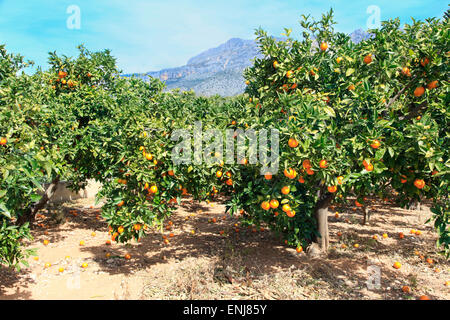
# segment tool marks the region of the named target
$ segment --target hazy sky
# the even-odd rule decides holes
[[[16,53],[20,53],[45,68],[49,51],[56,51],[61,54],[76,55],[76,45],[83,43],[91,50],[111,49],[118,62],[119,67],[125,72],[143,72],[184,65],[189,58],[207,49],[215,47],[233,37],[252,39],[256,28],[261,27],[277,37],[282,33],[284,27],[291,28],[298,33],[300,29],[298,22],[301,14],[310,14],[316,18],[332,7],[335,12],[336,27],[337,31],[350,32],[359,28],[367,29],[368,7],[375,5],[380,9],[381,20],[400,17],[402,22],[409,22],[411,17],[422,20],[428,17],[442,17],[448,6],[447,2],[442,0],[352,0],[332,0],[328,1],[302,0],[229,0],[223,1],[179,0],[175,1],[133,0],[68,0],[0,0],[0,44],[6,44],[8,50]],[[71,29],[67,27],[67,21],[74,12],[67,13],[68,8],[74,5],[80,9],[80,29]]]

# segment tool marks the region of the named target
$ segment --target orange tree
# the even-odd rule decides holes
[[[381,195],[393,189],[398,194],[397,202],[404,207],[412,199],[433,198],[433,211],[439,238],[438,245],[449,255],[448,208],[449,143],[448,138],[448,81],[449,35],[448,20],[429,19],[424,22],[416,22],[401,29],[399,20],[384,21],[380,30],[372,30],[370,39],[354,44],[347,35],[333,31],[332,11],[318,22],[305,17],[301,23],[304,30],[301,42],[292,38],[288,29],[286,41],[277,41],[261,30],[257,30],[257,38],[264,57],[256,60],[254,66],[245,71],[250,99],[249,110],[257,127],[271,126],[280,130],[280,172],[267,177],[261,175],[257,167],[243,171],[232,201],[232,208],[243,207],[249,219],[266,222],[285,235],[288,244],[299,246],[318,241],[322,249],[328,248],[328,232],[327,219],[328,207],[337,194],[342,201],[354,194],[357,206],[365,206],[364,195],[373,194]]]

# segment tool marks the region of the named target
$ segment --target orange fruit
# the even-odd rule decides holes
[[[365,56],[363,60],[363,61],[365,64],[369,64],[373,61],[372,56],[372,54],[369,54]]]
[[[414,96],[418,97],[422,96],[425,92],[425,88],[421,86],[419,87],[417,87],[414,91]]]
[[[82,246],[86,245],[85,244],[85,241],[81,240],[83,241],[80,241],[79,245]]]
[[[130,260],[131,259],[131,255],[129,254],[127,254],[123,257],[127,260]]]
[[[291,218],[295,216],[296,212],[294,210],[290,210],[286,212],[286,215]]]
[[[428,296],[424,295],[423,295],[419,297],[419,300],[430,300],[430,298]]]
[[[61,79],[67,76],[67,72],[61,71],[58,72],[58,77]]]
[[[407,181],[407,177],[404,175],[402,175],[400,181],[402,184],[406,183]]]
[[[359,244],[354,244],[354,248],[359,248]]]
[[[116,205],[119,207],[123,206],[124,205],[124,201],[123,200],[121,201]]]
[[[403,67],[402,70],[402,74],[403,74],[409,77],[410,75],[411,77],[410,69],[407,67]]]
[[[293,76],[293,72],[294,71],[290,70],[286,72],[286,76],[287,78],[291,78]]]
[[[383,233],[382,237],[384,238],[388,238],[388,235],[385,233]]]
[[[146,159],[150,161],[150,160],[154,159],[153,158],[152,154],[148,153],[145,153],[145,155]]]
[[[420,189],[424,188],[425,184],[424,180],[422,179],[417,179],[414,181],[414,185],[419,189]]]
[[[374,140],[372,144],[371,145],[372,148],[377,149],[381,146],[381,142],[378,140]]]
[[[370,172],[371,170],[372,172],[374,168],[373,164],[369,163],[365,168],[366,170]]]
[[[304,250],[303,249],[302,246],[298,246],[296,249],[297,252],[300,253]]]
[[[7,143],[7,139],[3,137],[1,138],[0,139],[0,145],[6,145]]]
[[[157,186],[155,185],[154,185],[150,187],[150,192],[152,193],[156,193],[158,190]]]
[[[416,236],[417,235],[421,235],[421,231],[420,230],[416,230],[418,231],[415,231]]]
[[[402,232],[399,233],[399,238],[402,239],[404,238],[404,233]]]
[[[309,169],[306,169],[306,173],[309,175],[313,175],[314,173],[314,172],[311,168],[307,168]]]
[[[273,67],[276,68],[277,68],[279,64],[278,63],[276,60],[273,62]]]
[[[340,237],[342,236],[342,232],[338,231],[340,232],[337,232],[337,236]]]
[[[108,240],[104,243],[107,245],[111,245],[111,241],[109,240]]]
[[[343,182],[344,177],[342,176],[338,176],[337,179],[338,184],[342,184]]]
[[[46,268],[50,268],[51,267],[51,263],[46,263],[44,267]]]
[[[323,169],[327,168],[328,165],[326,160],[321,160],[319,163],[319,167]]]
[[[278,200],[274,199],[273,198],[270,202],[270,206],[273,210],[274,209],[278,208],[279,204]]]
[[[265,201],[261,203],[261,208],[264,210],[269,210],[270,208],[270,206],[269,202]]]
[[[328,188],[327,188],[330,193],[335,193],[337,190],[337,186],[328,186]]]
[[[401,263],[399,262],[395,262],[393,265],[394,268],[397,269],[401,268]]]
[[[326,51],[328,48],[328,44],[326,42],[322,42],[320,45],[320,49],[323,51]]]
[[[304,182],[305,184],[305,181],[303,177],[301,175],[298,180],[298,182],[303,184]]]
[[[168,172],[169,176],[174,176],[174,171],[173,170],[169,170]]]
[[[272,178],[272,174],[270,173],[266,173],[264,176],[266,180],[271,180]]]
[[[364,205],[362,204],[359,202],[357,201],[359,200],[355,200],[355,204],[357,207],[361,207]]]
[[[286,169],[284,170],[284,174],[287,178],[291,179],[294,179],[297,175],[296,171],[294,170],[296,169],[288,168],[290,169]]]
[[[134,227],[135,230],[138,231],[141,229],[141,224],[135,224]]]
[[[51,242],[48,240],[44,240],[43,243],[45,245],[47,245]]]
[[[217,178],[221,178],[223,174],[222,171],[221,172],[220,170],[216,172],[216,176]]]
[[[282,210],[285,212],[291,211],[291,208],[289,204],[285,204],[282,206]]]
[[[118,230],[117,230],[119,234],[123,233],[124,231],[124,227],[123,226],[119,226]]]
[[[373,235],[372,238],[372,239],[377,240],[378,238],[378,236],[377,235]]]
[[[348,88],[349,91],[355,90],[355,87],[352,83]]]
[[[227,178],[226,183],[228,186],[232,186],[233,182],[232,179],[228,179]]]
[[[405,293],[410,293],[411,291],[410,287],[405,285],[405,286],[402,287],[402,291]]]
[[[432,263],[433,265],[433,260],[431,258],[427,258],[426,261],[427,263],[431,265]]]
[[[88,264],[86,263],[84,263],[80,266],[84,269],[86,269],[88,266]]]
[[[338,64],[344,59],[342,57],[338,57],[337,59],[336,57],[336,61]]]
[[[62,267],[61,267],[57,270],[61,273],[64,272],[65,269]]]
[[[299,144],[297,140],[293,138],[290,138],[288,142],[289,147],[294,148],[298,146]]]
[[[311,168],[311,164],[310,160],[307,159],[303,161],[302,164],[303,168],[306,169]]]
[[[285,194],[286,195],[290,193],[290,187],[288,186],[283,186],[281,190],[282,194]]]
[[[437,87],[438,82],[439,81],[435,80],[431,82],[427,85],[427,88],[430,90]]]
[[[423,67],[424,67],[429,63],[429,59],[426,57],[422,59],[421,60],[420,62]]]

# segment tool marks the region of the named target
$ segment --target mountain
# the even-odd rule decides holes
[[[131,74],[125,74],[121,76],[129,77],[133,76],[147,80],[151,77],[161,79],[166,85],[166,91],[178,88],[182,90],[194,90],[198,95],[209,96],[216,94],[224,96],[232,96],[238,94],[243,93],[245,89],[244,79],[242,73],[245,68],[251,66],[255,57],[261,57],[257,43],[253,40],[246,40],[238,38],[232,38],[225,43],[205,51],[196,56],[189,59],[186,65],[174,68],[170,68],[145,73]],[[361,29],[350,33],[351,40],[357,43],[371,36]]]

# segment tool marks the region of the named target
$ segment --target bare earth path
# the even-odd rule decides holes
[[[140,243],[105,245],[109,238],[106,223],[98,216],[100,207],[93,207],[93,199],[86,199],[63,205],[77,212],[66,214],[66,222],[60,225],[53,224],[47,215],[38,219],[39,226],[33,231],[34,240],[26,246],[38,249],[38,260],[29,257],[30,266],[17,273],[0,266],[0,299],[416,299],[423,294],[433,299],[450,299],[450,271],[448,261],[435,253],[436,236],[430,224],[424,225],[430,214],[427,208],[417,211],[404,210],[385,204],[373,204],[374,213],[368,225],[361,225],[362,215],[351,208],[337,207],[330,214],[331,249],[327,258],[311,258],[288,247],[270,231],[255,227],[249,228],[240,226],[237,218],[224,214],[224,207],[219,203],[193,203],[187,199],[172,217],[173,226],[170,230],[152,231]],[[380,286],[368,287],[368,268],[380,272]],[[398,271],[392,267],[396,260],[403,265]],[[404,285],[411,287],[411,293],[401,291]],[[421,230],[421,235],[410,234],[411,229]],[[130,260],[123,259],[126,253],[132,255]],[[47,246],[42,245],[45,239],[51,240]],[[398,233],[403,232],[405,237],[400,239]],[[163,240],[163,235],[170,241],[166,244]],[[84,263],[89,265],[84,269],[80,266]],[[334,217],[337,210],[340,214],[338,218]],[[387,239],[381,236],[387,232]],[[432,259],[432,265],[425,260]]]

